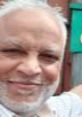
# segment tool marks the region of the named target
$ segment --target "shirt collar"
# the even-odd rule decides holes
[[[14,117],[15,115],[15,114],[6,108],[2,105],[0,103],[0,117]]]

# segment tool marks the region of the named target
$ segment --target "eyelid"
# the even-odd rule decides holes
[[[55,57],[59,58],[59,56],[55,54],[49,53],[43,53],[39,56],[44,56],[51,57],[55,58]]]
[[[0,52],[21,52],[22,50],[15,48],[7,48],[9,49],[4,48],[6,49],[1,49]]]
[[[44,54],[39,56],[42,57],[44,59],[55,62],[55,61],[59,61],[60,59],[60,57],[56,55],[52,54]]]
[[[1,50],[0,49],[0,53],[3,55],[7,57],[14,58],[18,58],[20,57],[18,56],[23,57],[26,55],[25,51],[21,50],[22,49],[12,48],[6,48]]]

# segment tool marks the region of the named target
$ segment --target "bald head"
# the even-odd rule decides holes
[[[2,25],[0,28],[1,32],[0,30],[0,35],[2,36],[2,34],[1,33],[4,32],[3,35],[3,36],[5,36],[9,35],[14,36],[19,33],[22,33],[25,29],[28,33],[29,31],[34,32],[36,32],[38,36],[39,33],[51,33],[52,36],[54,36],[54,40],[56,41],[60,40],[61,41],[62,39],[62,44],[61,44],[63,48],[64,42],[63,37],[59,22],[58,22],[56,17],[54,20],[53,16],[44,10],[40,9],[32,9],[26,10],[28,9],[24,10],[26,9],[19,9],[14,11],[13,11],[10,13],[9,13],[1,18],[0,23],[0,25]],[[57,36],[58,40],[55,40],[55,35]]]
[[[58,26],[58,30],[60,30],[58,20],[57,22],[57,18],[54,19],[52,16],[53,15],[51,15],[44,10],[40,9],[36,9],[24,10],[19,9],[17,10],[16,10],[6,15],[2,18],[7,26],[7,24],[10,25],[12,24],[16,21],[18,25],[19,21],[21,26],[25,24],[26,23],[28,23],[28,27],[29,29],[32,25],[32,22],[33,24],[34,22],[33,27],[39,28],[43,28],[42,27],[46,29],[47,30],[54,30],[55,25],[57,28]]]
[[[2,17],[9,14],[9,13],[12,14],[14,14],[12,12],[16,13],[14,12],[16,11],[23,10],[32,11],[33,13],[33,9],[35,11],[37,11],[37,13],[41,13],[42,14],[41,12],[43,12],[43,15],[45,12],[45,19],[48,26],[51,22],[48,23],[49,20],[48,20],[47,16],[57,23],[59,28],[60,30],[61,28],[60,32],[61,32],[64,43],[65,46],[66,40],[66,35],[67,37],[66,30],[64,22],[65,21],[63,17],[59,12],[56,6],[55,8],[54,8],[48,5],[45,1],[33,0],[27,0],[29,1],[23,0],[17,0],[19,1],[15,0],[14,1],[10,1],[6,2],[6,4],[1,8],[0,13],[0,17]],[[32,22],[34,19],[31,19]],[[30,13],[29,11],[29,13],[28,16]]]

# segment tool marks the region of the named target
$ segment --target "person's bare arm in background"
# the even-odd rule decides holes
[[[82,85],[81,84],[77,86],[73,88],[72,88],[71,92],[75,93],[76,94],[80,97],[81,97],[82,100]]]

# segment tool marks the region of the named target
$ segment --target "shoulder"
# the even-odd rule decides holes
[[[79,96],[81,100],[82,98],[82,85],[79,85],[77,86],[71,89],[73,90],[69,91]]]
[[[82,117],[82,101],[78,95],[73,93],[74,92],[66,92],[64,93],[59,96],[52,96],[47,102],[48,105],[51,110],[51,111],[56,112],[56,113],[58,116],[59,117],[70,117],[68,116],[73,117],[75,116],[73,115],[77,115],[76,117],[78,117],[78,115],[79,114],[81,114]]]

